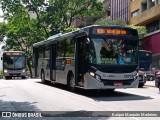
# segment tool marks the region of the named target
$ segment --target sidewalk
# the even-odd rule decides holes
[[[145,86],[154,87],[155,87],[155,81],[146,81]]]

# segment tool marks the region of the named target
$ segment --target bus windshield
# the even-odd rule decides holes
[[[91,43],[90,41],[89,54],[89,59],[90,63],[94,64],[109,65],[133,65],[138,64],[138,48],[137,41],[130,40],[114,39],[116,38],[112,39],[96,38],[92,38]]]
[[[4,68],[15,69],[20,69],[25,67],[25,56],[17,56],[5,55],[3,59],[4,63]]]

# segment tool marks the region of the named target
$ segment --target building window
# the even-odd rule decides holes
[[[132,17],[137,16],[138,16],[139,12],[139,9],[131,13],[131,15]]]
[[[158,0],[158,4],[160,4],[160,0]]]
[[[149,0],[148,3],[149,1],[148,5],[150,9],[152,7],[155,6],[155,0]]]
[[[147,31],[149,33],[153,32],[160,29],[160,21],[159,20],[155,20],[157,21],[154,21],[146,25]]]
[[[144,0],[141,4],[142,12],[146,10],[147,10],[147,0]]]

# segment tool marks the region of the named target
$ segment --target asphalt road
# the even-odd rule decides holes
[[[39,111],[57,111],[55,112],[44,112],[43,116],[50,114],[54,114],[55,117],[48,117],[36,118],[41,120],[50,119],[76,119],[91,119],[91,120],[98,119],[111,119],[116,120],[114,119],[127,120],[148,120],[152,117],[140,117],[138,115],[134,117],[105,117],[102,116],[107,114],[118,115],[116,111],[126,111],[119,115],[122,115],[129,112],[134,113],[137,111],[146,111],[150,113],[153,111],[160,111],[160,96],[158,88],[154,87],[154,81],[147,81],[146,85],[142,88],[118,89],[113,93],[109,93],[106,91],[100,91],[99,93],[96,91],[85,91],[79,90],[75,93],[68,91],[65,86],[60,85],[46,84],[42,84],[39,79],[13,80],[8,80],[0,79],[0,111],[6,111],[21,112],[30,111],[30,112],[34,111],[38,112]],[[159,120],[160,118],[155,117],[151,118]],[[14,118],[0,118],[1,119],[12,119]],[[34,118],[23,118],[24,119],[36,119]],[[22,119],[19,117],[13,119]],[[98,116],[99,117],[93,117]]]

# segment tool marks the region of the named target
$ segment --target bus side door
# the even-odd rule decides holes
[[[75,77],[76,75],[75,79],[76,85],[78,85],[83,86],[84,80],[84,75],[86,72],[87,66],[88,66],[87,62],[88,64],[87,59],[87,50],[86,52],[87,48],[86,49],[87,45],[86,43],[87,39],[87,35],[84,31],[83,33],[77,35],[76,38],[76,54],[75,59],[76,57],[75,64],[75,68],[76,66],[75,71]]]
[[[50,47],[50,79],[51,81],[55,81],[56,79],[56,44],[51,44]]]

